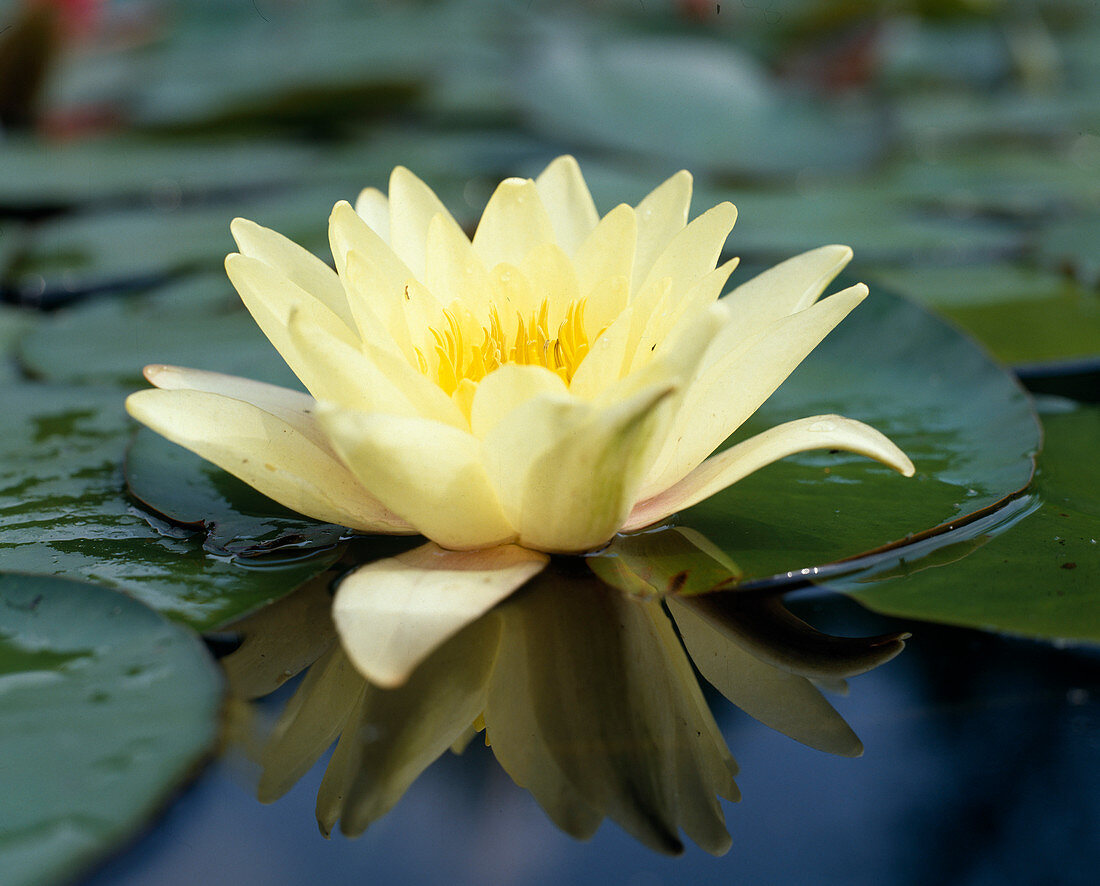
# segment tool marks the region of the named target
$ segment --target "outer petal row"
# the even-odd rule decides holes
[[[162,435],[228,471],[282,505],[313,518],[369,532],[412,533],[416,530],[367,492],[330,449],[316,424],[312,399],[300,393],[229,376],[167,367],[148,367],[149,380],[168,389],[139,391],[128,398],[125,405],[132,416]]]

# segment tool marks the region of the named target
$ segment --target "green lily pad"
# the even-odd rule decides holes
[[[129,598],[98,586],[48,577],[2,574],[0,582],[0,764],[5,788],[0,803],[0,879],[9,886],[43,886],[70,881],[145,826],[211,751],[218,732],[222,687],[219,672],[198,637]]]
[[[1042,435],[1029,398],[1016,381],[964,335],[920,307],[888,293],[876,292],[832,333],[732,439],[739,440],[789,419],[834,412],[867,422],[889,436],[912,458],[917,476],[907,479],[879,464],[851,454],[806,453],[769,466],[675,517],[673,521],[699,530],[740,566],[747,581],[783,576],[795,580],[847,568],[843,563],[824,571],[819,568],[935,532],[996,506],[1028,485]]]
[[[1100,408],[1061,402],[1042,413],[1046,439],[1031,497],[1009,520],[979,536],[980,546],[945,569],[942,562],[918,560],[887,581],[872,571],[865,584],[853,579],[835,585],[872,609],[888,614],[1002,631],[1037,637],[1100,642],[1100,466],[1095,456],[1100,433]]]
[[[191,276],[146,295],[97,299],[54,312],[41,320],[19,345],[20,362],[30,375],[47,381],[113,384],[129,387],[146,386],[141,367],[153,363],[181,365],[255,378],[289,387],[300,387],[295,377],[247,313],[223,272]]]
[[[873,280],[882,282],[893,290],[939,310],[989,348],[998,359],[1016,365],[1051,364],[1100,357],[1100,293],[1091,291],[1061,274],[1007,264],[988,265],[983,264],[958,267],[923,266],[876,271],[870,275]]]
[[[0,509],[5,514],[0,530],[0,557],[6,570],[86,579],[127,592],[154,608],[199,628],[211,628],[281,596],[330,566],[339,557],[339,549],[286,553],[269,557],[232,558],[210,556],[188,537],[190,533],[141,512],[125,495],[121,463],[133,427],[123,411],[123,393],[113,389],[16,383],[0,389],[0,409],[5,417],[5,432],[0,442]]]

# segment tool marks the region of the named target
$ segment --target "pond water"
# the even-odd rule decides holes
[[[927,624],[908,624],[873,616],[842,598],[822,595],[791,606],[821,629],[853,635],[909,628],[914,634],[900,657],[851,681],[848,697],[830,697],[866,747],[862,758],[836,757],[805,747],[757,723],[720,698],[710,698],[723,733],[740,767],[741,802],[723,804],[734,847],[716,859],[690,844],[682,858],[661,857],[606,821],[591,842],[577,842],[556,829],[527,792],[515,786],[479,740],[459,756],[447,753],[416,782],[394,810],[357,839],[321,837],[314,821],[314,806],[327,755],[282,800],[263,806],[254,797],[255,770],[239,751],[224,756],[172,805],[158,824],[125,853],[85,881],[85,886],[343,883],[361,882],[488,884],[620,883],[641,886],[678,883],[829,884],[1091,884],[1100,863],[1100,738],[1100,661],[1095,653]],[[290,694],[285,688],[260,704],[276,710]]]

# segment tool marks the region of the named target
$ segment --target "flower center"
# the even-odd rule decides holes
[[[443,310],[444,325],[429,328],[435,348],[427,355],[420,349],[415,349],[421,370],[428,376],[434,375],[438,384],[449,395],[464,394],[499,366],[509,363],[541,366],[554,372],[568,384],[593,343],[605,330],[598,331],[590,341],[584,325],[585,298],[570,302],[555,332],[551,334],[549,300],[543,300],[539,308],[525,317],[517,311],[513,330],[507,330],[495,305],[490,309],[488,326],[481,325],[469,315],[454,308]]]

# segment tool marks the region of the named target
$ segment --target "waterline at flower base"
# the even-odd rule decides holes
[[[561,156],[533,180],[507,179],[493,192],[471,241],[429,187],[401,166],[391,174],[388,196],[373,188],[333,209],[329,236],[336,270],[275,232],[238,218],[231,226],[240,251],[226,258],[227,272],[250,312],[309,393],[198,370],[150,365],[145,375],[158,389],[131,394],[126,406],[134,417],[299,513],[368,533],[422,534],[428,545],[360,568],[342,582],[333,606],[336,625],[349,657],[367,678],[386,687],[400,684],[431,651],[543,569],[552,553],[582,554],[601,548],[617,534],[658,523],[776,460],[809,449],[842,449],[872,457],[909,476],[914,468],[906,455],[873,427],[832,414],[790,421],[712,455],[868,292],[862,284],[817,300],[852,255],[845,246],[826,246],[790,259],[720,297],[737,260],[716,265],[737,214],[726,202],[687,222],[693,180],[677,172],[634,207],[622,204],[600,218],[576,161]]]

